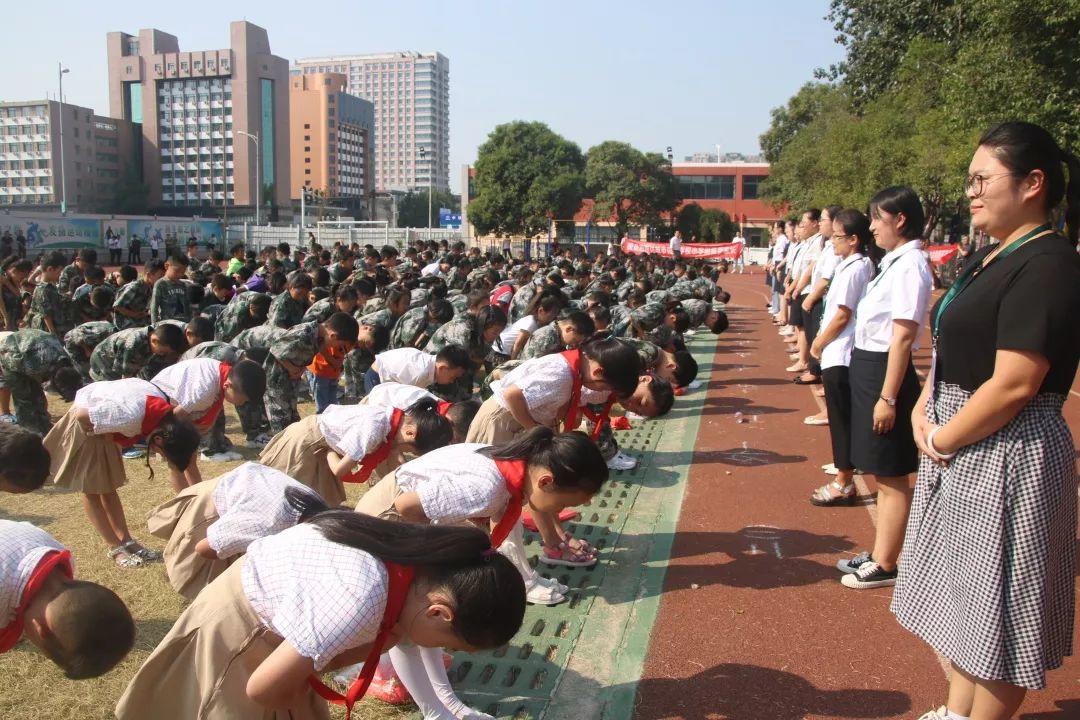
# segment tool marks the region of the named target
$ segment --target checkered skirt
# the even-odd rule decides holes
[[[945,469],[922,457],[891,609],[900,623],[968,673],[980,678],[1003,681],[1034,690],[1045,687],[1045,671],[1058,667],[1072,651],[1078,488],[1074,442],[1061,412],[1065,397],[1057,394],[1039,394],[1002,430],[961,450]],[[938,425],[949,421],[972,396],[957,386],[938,382],[929,415]]]

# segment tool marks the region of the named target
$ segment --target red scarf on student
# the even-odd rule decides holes
[[[521,516],[524,499],[524,484],[527,467],[527,461],[523,459],[508,460],[494,459],[495,463],[503,477],[511,497],[501,518],[491,533],[491,547],[497,549],[506,539]]]
[[[346,720],[350,720],[353,705],[364,696],[370,685],[377,669],[380,657],[386,646],[391,631],[399,619],[414,577],[414,567],[385,562],[389,580],[387,599],[383,618],[377,634],[358,677],[353,682],[344,695],[328,687],[318,678],[313,675],[309,677],[309,685],[321,697],[331,703],[346,706]]]
[[[13,620],[5,627],[0,630],[0,654],[6,653],[16,645],[22,636],[24,629],[24,616],[26,609],[40,591],[53,570],[59,566],[69,579],[73,576],[72,557],[69,550],[53,550],[46,554],[39,562],[32,574],[23,592]]]
[[[600,412],[595,412],[586,406],[581,409],[584,416],[595,423],[591,436],[594,441],[598,440],[603,424],[609,420],[612,407],[615,402],[615,397],[613,393],[605,403]]]
[[[446,401],[439,401],[437,404],[437,411],[439,415],[446,416],[453,403]]]
[[[146,396],[144,415],[138,436],[130,437],[117,433],[112,433],[112,440],[122,448],[130,448],[143,439],[156,429],[166,415],[173,410],[168,400],[155,396]]]
[[[577,428],[581,419],[581,411],[580,404],[582,384],[581,369],[582,360],[580,349],[572,349],[559,353],[566,361],[570,368],[572,376],[572,384],[569,402],[564,423],[564,431],[571,431]]]
[[[368,480],[375,468],[389,457],[393,444],[402,423],[404,413],[401,409],[395,408],[392,413],[389,432],[385,440],[373,451],[366,454],[361,462],[358,470],[342,477],[342,482],[364,482]]]
[[[225,399],[224,392],[226,391],[224,386],[233,367],[232,365],[224,362],[220,362],[219,367],[219,376],[218,393],[214,402],[195,424],[200,430],[205,430],[211,427],[214,423],[218,415],[222,410]]]

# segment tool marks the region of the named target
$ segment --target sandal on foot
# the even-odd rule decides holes
[[[807,366],[795,364],[785,369],[785,371],[790,373],[799,372],[804,372],[807,370]]]
[[[157,562],[163,560],[163,553],[145,547],[133,539],[128,541],[121,546],[128,553],[138,558],[143,562]]]
[[[546,565],[573,567],[589,567],[597,563],[597,557],[592,554],[571,548],[567,543],[563,542],[556,547],[544,546],[538,560]]]
[[[814,426],[828,426],[829,422],[828,418],[820,418],[816,416],[809,416],[804,419],[804,424]]]
[[[811,497],[810,501],[814,506],[824,507],[840,505],[850,505],[854,502],[855,496],[855,485],[851,484],[846,486],[839,485],[835,480],[822,486],[815,490]]]
[[[107,550],[107,557],[111,559],[116,566],[124,568],[133,568],[142,566],[144,564],[142,559],[131,553],[126,549],[124,545],[120,545]]]

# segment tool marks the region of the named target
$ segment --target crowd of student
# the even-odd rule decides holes
[[[812,491],[810,502],[819,507],[853,504],[857,497],[855,473],[872,476],[876,486],[876,535],[872,548],[837,563],[843,585],[857,589],[895,586],[891,608],[899,621],[952,663],[947,704],[926,714],[923,720],[1001,720],[1014,715],[1028,690],[1045,687],[1045,674],[1072,653],[1075,602],[1077,483],[1074,442],[1061,413],[1080,360],[1080,267],[1076,246],[1080,217],[1080,163],[1041,128],[1027,123],[1006,123],[990,129],[979,141],[965,185],[974,227],[998,241],[969,254],[954,283],[932,304],[933,274],[923,249],[924,213],[919,198],[910,187],[889,187],[869,200],[869,215],[837,206],[803,211],[797,222],[774,226],[766,281],[772,289],[771,312],[791,355],[795,383],[811,385],[820,411],[804,422],[829,427],[832,461],[822,468],[836,478]],[[920,378],[911,360],[928,329],[933,347],[928,376]]]
[[[567,600],[568,588],[538,573],[525,557],[524,525],[539,532],[542,566],[587,567],[597,562],[597,551],[564,524],[601,489],[611,469],[631,469],[637,460],[619,449],[612,426],[665,415],[685,388],[696,386],[697,366],[683,339],[700,327],[719,334],[728,326],[717,268],[653,257],[587,256],[576,246],[544,260],[513,259],[443,242],[398,249],[339,245],[293,252],[287,244],[255,253],[240,245],[199,260],[199,248],[106,275],[93,250],[81,250],[70,264],[61,252],[46,252],[35,265],[14,257],[2,264],[6,330],[0,336],[0,492],[34,492],[47,481],[78,493],[88,520],[118,567],[135,569],[161,560],[171,586],[191,603],[133,678],[115,708],[118,718],[327,717],[327,700],[350,705],[367,690],[384,654],[426,718],[486,718],[453,694],[441,648],[468,651],[504,646],[520,627],[526,602],[551,605]],[[134,623],[122,599],[103,586],[74,579],[71,555],[41,529],[0,519],[0,652],[26,637],[74,679],[101,675],[122,660],[134,643]],[[163,553],[144,546],[130,532],[119,492],[129,473],[124,461],[163,456],[174,495],[150,513],[146,531],[165,542]],[[241,459],[225,434],[225,406],[235,405],[246,447],[260,450],[259,460],[204,481],[200,464]],[[355,678],[344,697],[317,679],[330,670]],[[346,483],[372,483],[354,510],[344,508]],[[72,404],[54,423],[47,409],[45,387]],[[298,402],[309,394],[316,411],[301,420]]]

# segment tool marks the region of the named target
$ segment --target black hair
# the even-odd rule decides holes
[[[1062,148],[1044,127],[1028,122],[1005,122],[990,128],[979,140],[979,146],[989,148],[1002,164],[1017,177],[1025,177],[1035,170],[1042,171],[1046,179],[1046,210],[1049,215],[1065,200],[1064,215],[1067,237],[1075,244],[1080,233],[1080,161],[1075,154]],[[1067,185],[1063,166],[1069,168]]]
[[[168,256],[168,263],[175,265],[179,265],[185,268],[189,267],[189,261],[186,255],[175,251],[172,255]]]
[[[729,326],[729,320],[725,311],[719,309],[715,310],[710,309],[710,312],[716,312],[717,318],[709,328],[714,334],[720,334],[726,331]]]
[[[68,679],[77,680],[96,678],[108,672],[127,656],[134,644],[136,630],[134,621],[124,601],[107,587],[88,581],[70,580],[64,583],[53,601],[57,611],[50,624],[51,633],[44,638],[42,650],[64,673]]]
[[[371,352],[376,353],[383,351],[389,346],[391,333],[390,328],[385,325],[371,325],[372,331],[372,343]]]
[[[191,332],[200,342],[208,341],[214,339],[214,323],[207,317],[200,315],[192,318],[187,325],[187,330]]]
[[[508,319],[506,313],[500,307],[488,305],[480,310],[476,317],[476,325],[478,338],[478,342],[481,342],[484,331],[492,327],[499,326],[505,327],[508,323]]]
[[[161,259],[151,259],[146,262],[143,267],[144,271],[144,274],[153,274],[165,271],[164,270],[164,261]]]
[[[524,313],[526,315],[533,315],[538,311],[542,309],[548,312],[557,312],[567,305],[567,298],[565,294],[559,290],[549,289],[544,289],[535,295],[527,307]]]
[[[50,386],[59,396],[67,402],[73,402],[76,392],[84,385],[82,374],[72,366],[66,360],[53,371],[50,380]]]
[[[558,316],[557,321],[569,321],[574,327],[575,331],[583,337],[587,339],[593,335],[596,330],[594,321],[586,312],[578,310],[565,310]]]
[[[803,211],[803,216],[809,216],[809,219],[813,222],[819,222],[821,215],[821,210],[818,208],[810,208]]]
[[[221,289],[233,289],[235,286],[235,281],[230,277],[220,272],[213,275],[210,282],[212,288]]]
[[[10,255],[4,259],[0,266],[0,270],[5,271],[12,270],[29,274],[34,268],[33,263],[29,260],[25,258],[21,258],[16,255]]]
[[[651,381],[649,386],[652,397],[657,408],[657,414],[653,417],[661,417],[667,414],[673,406],[675,397],[672,385],[666,379],[654,376]]]
[[[288,287],[291,289],[305,289],[310,290],[313,286],[312,278],[306,273],[301,272],[294,275],[288,282]]]
[[[289,243],[285,242],[281,242],[276,246],[276,250],[283,253],[287,255],[290,254],[291,250]]]
[[[414,443],[418,454],[423,454],[447,445],[453,440],[453,427],[449,419],[440,414],[437,409],[438,401],[430,397],[423,397],[411,405],[405,412],[413,421],[416,425],[416,435]]]
[[[483,290],[473,290],[468,293],[466,303],[468,309],[479,308],[489,304],[489,294]]]
[[[236,363],[232,368],[228,376],[234,387],[250,401],[258,401],[262,399],[266,388],[266,376],[262,365],[250,359],[244,359]]]
[[[77,258],[83,260],[83,261],[92,265],[97,263],[97,253],[95,249],[91,248],[82,248],[78,251]]]
[[[205,288],[200,278],[196,277],[196,283],[198,284],[189,284],[186,288],[186,294],[192,306],[196,306],[202,303],[206,295]],[[197,277],[200,274],[196,273]]]
[[[443,324],[452,320],[455,312],[452,303],[444,299],[433,299],[426,305],[426,314],[435,322]]]
[[[453,429],[454,442],[464,442],[471,424],[482,404],[476,399],[468,399],[451,404],[447,411],[446,417],[450,422]]]
[[[96,286],[91,289],[89,293],[89,301],[92,306],[100,310],[106,310],[112,307],[113,301],[113,291],[107,286]]]
[[[635,349],[615,338],[589,340],[581,346],[582,355],[599,364],[603,370],[603,377],[617,395],[625,396],[631,394],[636,387],[642,368],[641,360]]]
[[[234,243],[230,248],[230,255],[234,255],[238,252],[246,251],[245,245],[242,243]]]
[[[284,272],[280,271],[272,271],[266,278],[269,293],[276,296],[286,290],[288,283],[287,277]]]
[[[495,459],[510,460],[526,460],[528,465],[543,467],[551,471],[556,487],[563,489],[578,489],[595,495],[607,480],[609,475],[608,467],[595,443],[584,433],[576,430],[557,434],[550,428],[543,426],[536,426],[518,435],[504,444],[477,449],[479,453]]]
[[[407,301],[411,299],[411,293],[406,289],[398,287],[387,289],[386,300],[386,308],[388,309],[393,305],[399,304],[403,300]]]
[[[63,267],[67,265],[66,258],[62,252],[55,250],[45,253],[40,260],[40,266],[43,268]]]
[[[877,218],[883,212],[893,215],[903,214],[905,218],[904,226],[900,230],[899,235],[909,240],[921,238],[924,232],[925,216],[922,204],[916,192],[908,186],[891,186],[880,191],[874,195],[870,202],[870,216]]]
[[[352,315],[339,311],[332,314],[324,323],[328,328],[338,334],[343,341],[350,342],[356,342],[359,328],[357,321]]]
[[[690,326],[690,320],[689,315],[678,300],[673,300],[664,305],[663,310],[665,317],[670,314],[675,316],[675,323],[674,328],[677,333],[682,334],[686,332]]]
[[[684,350],[674,353],[674,357],[676,362],[675,381],[679,386],[684,387],[693,382],[697,375],[699,370],[698,364],[690,352]]]
[[[828,213],[831,220],[835,220],[836,215],[844,208],[840,205],[831,204],[826,206],[823,209],[822,213]]]
[[[603,305],[594,305],[586,312],[594,320],[594,325],[599,324],[610,325],[611,321],[611,312],[609,308]]]
[[[243,265],[238,268],[235,274],[239,275],[241,280],[248,281],[254,274],[254,268],[249,265]]]
[[[359,278],[353,281],[352,285],[360,295],[374,296],[376,293],[376,287],[374,282],[367,278]]]
[[[845,234],[853,236],[858,240],[856,251],[871,259],[875,267],[883,255],[883,250],[877,246],[870,228],[870,221],[861,211],[854,209],[843,209],[833,218],[834,224],[838,224]]]
[[[146,440],[148,444],[158,437],[162,439],[161,451],[168,463],[174,468],[182,472],[188,468],[201,441],[201,436],[198,430],[191,421],[177,418],[171,410],[162,419],[156,428],[149,433]],[[152,453],[148,452],[146,456],[151,481],[154,475],[150,460]]]
[[[367,552],[382,561],[415,566],[418,580],[428,587],[446,591],[454,605],[453,629],[468,645],[482,649],[491,649],[506,645],[521,628],[526,604],[524,583],[518,570],[501,554],[492,552],[488,535],[478,528],[398,522],[367,516],[350,510],[333,509],[315,513],[306,522],[316,527],[326,540]],[[288,488],[285,493],[291,504],[300,493],[296,488]]]
[[[318,267],[313,270],[309,276],[312,280],[313,285],[319,287],[324,287],[329,286],[331,279],[328,270],[323,267]]]
[[[42,487],[49,474],[50,468],[50,455],[43,445],[41,436],[16,425],[4,423],[0,425],[0,476],[8,483],[26,492],[34,491]]]
[[[105,277],[105,270],[101,266],[95,265],[90,265],[84,269],[83,274],[84,280],[87,284],[93,281],[104,281]]]
[[[359,298],[359,295],[354,287],[347,285],[340,285],[334,294],[335,300],[343,300],[357,302]]]
[[[439,350],[435,357],[437,361],[443,361],[455,367],[464,369],[468,374],[472,369],[472,365],[471,356],[468,349],[456,344],[449,344]]]
[[[170,348],[178,355],[184,353],[188,348],[188,346],[184,332],[181,328],[174,324],[163,322],[153,327],[153,332],[158,341]]]
[[[310,290],[309,299],[312,304],[319,301],[330,297],[330,291],[325,287],[315,287]]]

